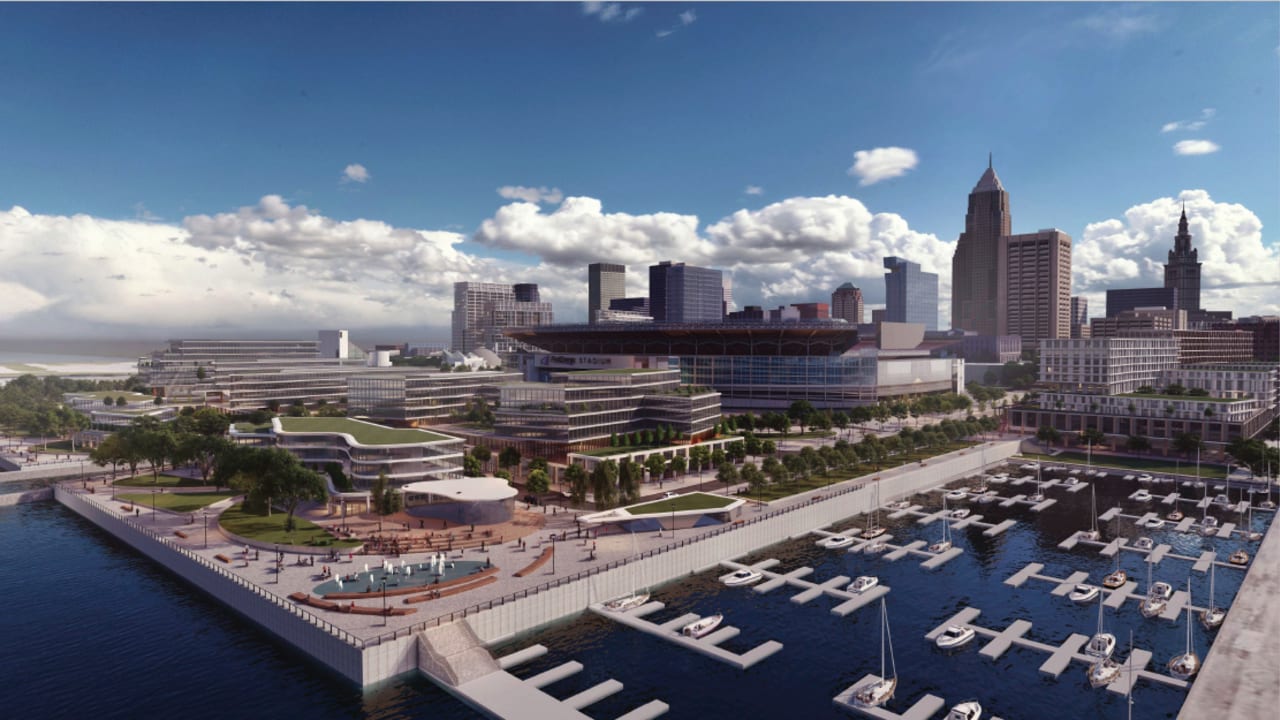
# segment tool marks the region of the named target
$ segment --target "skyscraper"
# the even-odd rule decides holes
[[[1011,234],[1011,220],[1009,198],[993,168],[990,157],[989,166],[969,196],[964,231],[959,237],[952,264],[952,327],[975,331],[981,335],[999,335],[999,315],[1007,300],[1000,294],[1000,239]]]
[[[552,303],[540,301],[537,284],[512,285],[482,282],[456,282],[452,320],[452,350],[460,352],[471,352],[483,346],[503,357],[504,363],[512,364],[513,355],[524,348],[521,344],[505,336],[503,329],[550,324],[553,320]]]
[[[864,303],[862,291],[851,283],[846,282],[840,286],[832,293],[831,306],[831,317],[844,319],[851,324],[860,324],[864,322]]]
[[[1001,293],[1005,298],[998,335],[1020,335],[1024,351],[1036,350],[1040,339],[1071,338],[1071,271],[1072,249],[1070,236],[1058,230],[1049,229],[1027,234],[1012,235],[1002,239],[1002,258],[1004,286]]]
[[[1178,309],[1186,310],[1191,315],[1200,312],[1201,264],[1198,260],[1198,251],[1192,247],[1192,237],[1189,232],[1187,218],[1184,205],[1181,216],[1173,250],[1168,252],[1168,261],[1164,266],[1164,288],[1176,288],[1178,292],[1177,297]]]
[[[886,303],[885,322],[923,323],[926,330],[937,330],[938,304],[938,274],[923,272],[920,265],[897,257],[886,257],[883,261],[884,267],[890,270],[885,276],[886,290]]]
[[[717,322],[723,319],[725,299],[722,271],[663,261],[650,267],[650,313],[656,322],[680,323],[691,322]]]
[[[624,298],[626,294],[626,269],[624,265],[609,263],[593,263],[588,266],[588,323],[596,323],[599,318],[600,311],[609,309],[612,300]]]
[[[1071,296],[1070,301],[1070,316],[1072,325],[1084,325],[1088,324],[1088,299],[1082,296]]]

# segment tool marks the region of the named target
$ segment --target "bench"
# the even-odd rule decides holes
[[[218,554],[213,557],[218,560],[226,564],[231,564],[232,562],[231,558],[224,554]]]
[[[178,537],[184,539],[188,538],[188,534],[183,531],[179,530],[178,530],[173,533]]]
[[[543,565],[550,559],[554,552],[554,547],[550,546],[543,549],[539,556],[531,563],[514,574],[515,577],[524,577],[531,574],[536,570]]]

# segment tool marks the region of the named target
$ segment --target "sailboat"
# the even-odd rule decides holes
[[[1115,635],[1105,632],[1104,625],[1104,606],[1101,594],[1099,594],[1097,630],[1085,647],[1085,655],[1102,660],[1110,658],[1115,648],[1116,640]]]
[[[1254,529],[1252,522],[1252,512],[1253,506],[1251,500],[1248,506],[1247,515],[1242,512],[1242,518],[1245,529],[1243,532],[1244,537],[1250,541],[1257,541],[1262,539],[1263,535],[1262,533]]]
[[[1266,498],[1258,505],[1262,508],[1267,509],[1276,509],[1276,504],[1271,498],[1272,479],[1270,473],[1269,461],[1266,467],[1266,479],[1267,483]]]
[[[1037,503],[1042,502],[1045,498],[1042,487],[1041,468],[1038,463],[1036,466],[1036,493],[1027,498],[1030,502]]]
[[[943,504],[943,514],[941,518],[941,522],[943,530],[941,540],[928,546],[929,552],[939,553],[948,550],[952,547],[952,542],[950,538],[950,519],[947,512],[946,499],[944,495]]]
[[[885,528],[879,525],[878,519],[879,509],[879,484],[878,482],[873,486],[872,508],[868,515],[868,522],[867,527],[861,536],[865,539],[870,539],[878,537],[886,532]]]
[[[650,592],[638,590],[633,590],[630,594],[619,597],[609,601],[604,604],[605,609],[615,612],[623,612],[634,609],[643,605],[649,601],[650,597]],[[638,554],[634,531],[632,534],[633,546],[633,560]]]
[[[1128,579],[1127,572],[1120,568],[1120,560],[1121,552],[1118,547],[1115,556],[1115,570],[1106,576],[1103,581],[1103,586],[1110,589],[1117,589],[1123,587]]]
[[[896,663],[893,658],[893,653],[885,600],[881,598],[881,671],[879,677],[854,690],[854,702],[863,707],[878,707],[892,698],[898,681],[896,673]],[[887,647],[892,675],[886,675],[885,659]]]
[[[1192,634],[1191,607],[1191,594],[1190,581],[1188,577],[1187,590],[1188,595],[1187,606],[1186,631],[1186,645],[1185,652],[1171,659],[1167,665],[1172,675],[1180,679],[1185,680],[1196,674],[1200,667],[1200,659],[1195,652]]]
[[[1090,484],[1091,496],[1091,529],[1087,531],[1079,531],[1078,536],[1081,539],[1097,541],[1100,537],[1100,532],[1097,525],[1096,494],[1093,483]]]
[[[1215,589],[1216,563],[1210,563],[1210,600],[1207,608],[1201,611],[1200,619],[1203,625],[1208,629],[1214,629],[1221,625],[1225,617],[1226,612],[1223,608],[1219,608],[1215,605],[1216,593]]]
[[[1151,618],[1159,615],[1165,608],[1172,594],[1172,588],[1163,581],[1152,584],[1152,564],[1148,559],[1148,576],[1147,581],[1148,591],[1147,596],[1140,602],[1140,611],[1144,617]]]

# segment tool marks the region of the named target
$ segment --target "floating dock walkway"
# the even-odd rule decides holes
[[[1146,555],[1145,563],[1158,564],[1167,558],[1189,562],[1193,564],[1192,570],[1201,573],[1207,572],[1211,563],[1217,567],[1247,570],[1248,565],[1237,565],[1218,560],[1216,552],[1204,551],[1197,557],[1189,556],[1171,552],[1172,546],[1165,544],[1158,544],[1149,551],[1128,544],[1128,538],[1119,538],[1106,542],[1082,538],[1079,531],[1059,543],[1057,547],[1061,550],[1071,550],[1081,544],[1098,547],[1100,554],[1106,557],[1113,557],[1117,552],[1124,551]]]
[[[1031,563],[1005,580],[1005,584],[1015,588],[1020,587],[1028,580],[1033,579],[1056,585],[1050,593],[1061,598],[1067,596],[1077,584],[1085,583],[1089,576],[1083,572],[1076,572],[1064,579],[1040,574],[1044,566],[1039,563]],[[1140,602],[1145,599],[1145,595],[1136,592],[1137,582],[1130,580],[1122,588],[1112,589],[1098,586],[1105,597],[1103,604],[1112,609],[1120,608],[1126,600],[1134,600]],[[1188,594],[1183,590],[1175,590],[1159,617],[1164,620],[1176,621],[1184,610],[1188,607]],[[1205,608],[1189,605],[1194,612],[1202,612]]]
[[[720,565],[733,570],[750,569],[762,573],[767,579],[751,587],[754,592],[761,594],[767,593],[786,585],[802,588],[800,592],[790,598],[791,602],[798,604],[805,604],[823,595],[845,601],[831,608],[831,613],[843,617],[889,593],[890,589],[887,585],[878,585],[861,594],[853,593],[844,590],[852,579],[846,576],[839,576],[820,583],[815,583],[801,579],[813,572],[812,568],[802,567],[786,573],[778,573],[765,569],[778,564],[777,559],[769,559],[750,566],[732,561],[723,561]],[[719,578],[723,581],[728,575]]]
[[[699,615],[687,614],[659,624],[645,620],[644,616],[663,609],[665,605],[660,602],[651,602],[631,610],[619,612],[607,610],[601,603],[591,604],[588,608],[598,615],[686,648],[739,669],[746,670],[782,649],[782,643],[770,640],[740,655],[718,647],[719,644],[740,634],[739,628],[724,625],[707,636],[700,638],[686,637],[679,632],[682,627],[699,619]]]
[[[1025,620],[1016,620],[1001,632],[972,624],[981,611],[971,607],[965,607],[943,623],[925,635],[926,639],[932,642],[949,626],[958,625],[971,628],[978,634],[991,640],[979,650],[979,654],[992,660],[997,660],[1014,645],[1045,653],[1050,656],[1039,668],[1040,672],[1056,679],[1065,672],[1073,661],[1089,666],[1096,660],[1079,652],[1088,640],[1089,636],[1073,633],[1060,645],[1052,645],[1028,639],[1024,637],[1032,627],[1032,623]],[[1108,691],[1125,695],[1129,690],[1128,664],[1133,664],[1134,681],[1141,679],[1174,687],[1186,688],[1188,683],[1173,677],[1152,672],[1145,669],[1150,661],[1151,653],[1144,650],[1135,650],[1125,665],[1127,671],[1107,686]]]

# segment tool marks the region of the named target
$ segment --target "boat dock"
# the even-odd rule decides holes
[[[971,607],[966,607],[924,636],[931,642],[949,626],[960,625],[972,628],[976,634],[991,639],[978,653],[992,660],[997,660],[1014,645],[1045,653],[1050,656],[1039,668],[1040,672],[1056,679],[1075,661],[1089,666],[1096,660],[1079,652],[1088,640],[1088,636],[1073,632],[1062,644],[1052,645],[1025,638],[1026,633],[1032,628],[1032,623],[1025,620],[1016,620],[1004,630],[998,631],[972,624],[981,611]],[[1135,650],[1130,660],[1134,666],[1134,680],[1142,679],[1175,687],[1186,688],[1188,683],[1169,676],[1151,672],[1144,669],[1151,659],[1150,651]],[[1130,689],[1128,675],[1123,674],[1107,686],[1109,691],[1124,694]]]
[[[498,659],[492,671],[454,686],[444,683],[438,684],[473,707],[482,708],[492,717],[535,717],[550,720],[591,720],[582,709],[622,690],[624,685],[617,680],[609,679],[562,700],[556,698],[545,692],[544,688],[580,672],[584,666],[576,661],[570,661],[523,680],[507,672],[512,668],[546,654],[546,646],[535,645]],[[670,709],[667,704],[659,700],[653,700],[619,717],[618,720],[651,720],[664,714]]]
[[[985,528],[984,535],[991,537],[1001,534],[1015,525],[1017,521],[1009,519],[995,524],[982,522],[983,516],[979,514],[972,514],[964,518],[958,519],[951,522],[951,530],[961,530],[974,525]],[[895,513],[900,516],[915,515],[917,524],[928,525],[936,521],[944,519],[949,513],[942,510],[927,512],[919,510],[919,506],[914,506]],[[1026,504],[1032,504],[1022,500],[1015,500],[1015,498],[1007,498],[1005,502],[1012,500]],[[1019,499],[1024,496],[1014,496]]]
[[[770,640],[742,654],[737,654],[719,647],[718,644],[738,635],[741,630],[731,626],[724,625],[705,637],[695,638],[684,636],[679,632],[682,627],[701,618],[695,614],[686,614],[660,624],[645,620],[644,616],[663,609],[666,604],[654,601],[628,611],[619,612],[607,610],[602,603],[590,604],[589,609],[596,614],[632,628],[684,647],[741,670],[746,670],[782,649],[782,643]]]
[[[801,579],[813,572],[812,568],[804,567],[798,568],[787,573],[777,573],[764,569],[779,564],[775,558],[749,566],[731,561],[723,561],[721,565],[732,570],[751,569],[762,573],[768,579],[751,587],[758,594],[768,593],[785,585],[791,585],[802,590],[790,598],[791,602],[798,604],[805,604],[823,595],[844,601],[830,609],[833,614],[844,617],[890,592],[890,588],[885,585],[878,585],[861,594],[848,592],[845,588],[853,580],[846,576],[839,576],[820,583],[815,583]]]
[[[1172,546],[1162,543],[1149,550],[1145,550],[1130,545],[1127,538],[1119,538],[1106,542],[1091,540],[1080,537],[1077,532],[1059,543],[1057,547],[1062,550],[1070,550],[1081,544],[1099,547],[1099,554],[1112,558],[1117,552],[1125,551],[1147,555],[1146,562],[1159,565],[1166,557],[1192,563],[1194,571],[1201,573],[1208,572],[1210,562],[1219,567],[1243,570],[1248,567],[1217,560],[1217,553],[1210,551],[1204,551],[1197,558],[1172,552]]]
[[[884,707],[865,707],[855,702],[854,697],[855,691],[866,684],[881,681],[880,675],[868,674],[861,679],[838,694],[833,700],[835,706],[878,720],[927,720],[945,707],[945,700],[932,694],[927,694],[902,713],[896,713]]]
[[[1028,580],[1033,579],[1056,585],[1050,593],[1056,596],[1063,597],[1069,594],[1075,585],[1083,583],[1089,578],[1085,572],[1076,572],[1064,579],[1041,574],[1044,565],[1038,563],[1031,563],[1005,580],[1005,584],[1015,588],[1020,587]],[[1112,609],[1120,608],[1126,600],[1135,600],[1141,602],[1146,596],[1135,592],[1138,584],[1130,579],[1122,588],[1112,589],[1098,586],[1105,597],[1103,604]],[[1176,620],[1188,606],[1188,596],[1184,590],[1175,590],[1159,618],[1166,620]],[[1195,612],[1200,612],[1205,609],[1191,604],[1191,609]]]

